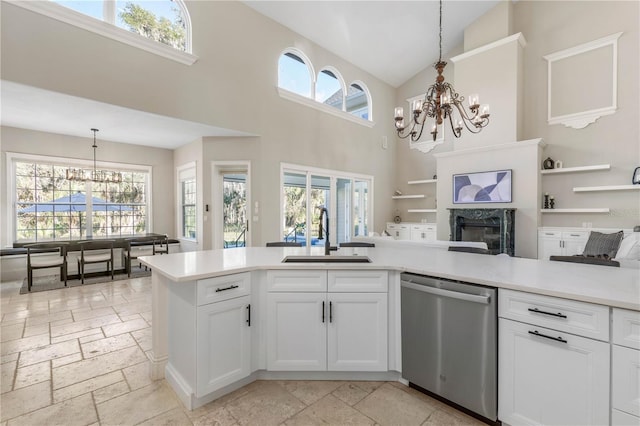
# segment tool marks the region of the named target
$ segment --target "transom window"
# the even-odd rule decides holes
[[[348,87],[337,69],[331,66],[323,67],[316,77],[312,63],[300,50],[293,48],[288,48],[280,55],[278,63],[278,84],[280,95],[286,98],[360,123],[362,121],[350,119],[345,113],[367,121],[372,121],[372,113],[371,96],[365,84],[361,81],[354,81]]]
[[[190,52],[190,22],[186,8],[182,0],[113,0],[91,1],[50,0],[60,5],[135,33],[152,40],[165,44],[182,51]]]
[[[111,171],[119,171],[122,175],[122,181],[118,183],[108,182],[74,181],[66,179],[66,171],[69,166],[76,168],[77,164],[60,164],[38,158],[21,159],[17,158],[11,160],[11,167],[14,183],[11,189],[13,201],[14,237],[15,241],[26,240],[40,241],[47,240],[62,240],[83,238],[91,236],[96,237],[126,236],[148,232],[149,207],[147,203],[151,170],[126,170],[117,168],[105,169]]]

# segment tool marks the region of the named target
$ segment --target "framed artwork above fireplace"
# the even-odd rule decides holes
[[[470,173],[453,175],[453,204],[478,203],[512,203],[512,169],[504,170]]]

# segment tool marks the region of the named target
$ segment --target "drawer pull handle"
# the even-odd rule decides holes
[[[322,323],[326,322],[325,321],[325,301],[323,301],[322,304]]]
[[[223,288],[218,288],[214,291],[216,292],[220,292],[235,289],[239,287],[238,285],[231,285],[231,286]]]
[[[528,311],[535,313],[547,315],[562,318],[567,318],[567,316],[561,313],[554,313],[550,312],[542,311],[537,308],[528,308]]]
[[[332,302],[329,302],[329,322],[332,323]]]
[[[529,334],[548,339],[563,343],[568,343],[567,340],[564,339],[560,337],[554,337],[539,333],[536,329],[535,331],[528,331]]]
[[[578,234],[570,234],[570,236],[575,237],[579,237],[582,235]]]

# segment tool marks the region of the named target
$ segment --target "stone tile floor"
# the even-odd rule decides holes
[[[284,425],[354,424],[371,425],[464,425],[481,423],[427,396],[396,382],[292,381],[257,381],[193,411],[186,410],[165,380],[151,381],[148,376],[147,352],[151,349],[151,278],[136,278],[127,280],[22,295],[18,294],[21,282],[5,282],[0,285],[0,345],[1,365],[0,426],[25,425]]]

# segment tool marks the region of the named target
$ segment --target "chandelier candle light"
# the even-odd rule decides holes
[[[119,172],[102,170],[98,170],[96,166],[96,151],[98,147],[96,141],[96,134],[99,130],[92,127],[93,137],[93,170],[87,170],[80,168],[68,168],[66,171],[66,179],[73,181],[82,181],[105,182],[120,183],[122,180],[122,174]]]
[[[419,140],[422,135],[427,118],[434,119],[431,132],[434,142],[437,138],[438,128],[447,118],[456,139],[461,136],[463,125],[472,133],[479,133],[489,122],[490,110],[487,104],[479,105],[479,95],[473,94],[468,97],[469,113],[463,105],[464,97],[459,95],[450,83],[446,82],[442,74],[447,62],[442,60],[442,0],[440,0],[439,41],[439,60],[433,65],[437,72],[436,82],[428,88],[424,100],[416,100],[412,102],[411,109],[413,119],[408,129],[405,124],[403,107],[395,107],[395,126],[399,137],[403,139],[410,137],[413,142]],[[453,113],[455,108],[458,112],[461,119],[454,122]]]

